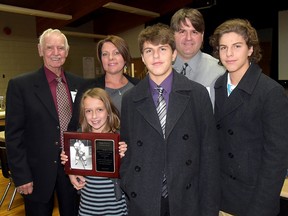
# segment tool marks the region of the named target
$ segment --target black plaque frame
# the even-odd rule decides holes
[[[64,132],[64,150],[66,155],[68,155],[68,160],[65,164],[65,171],[67,174],[97,176],[113,178],[119,178],[120,158],[118,149],[120,137],[118,133],[95,133],[73,132]],[[75,150],[79,148],[79,141],[81,141],[82,151],[81,155],[79,157],[79,150]]]

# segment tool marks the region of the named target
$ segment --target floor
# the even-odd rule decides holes
[[[13,202],[10,210],[8,210],[8,206],[14,189],[14,185],[12,185],[9,190],[7,195],[3,203],[0,207],[0,215],[3,216],[21,216],[25,215],[23,200],[22,196],[18,193],[17,192]],[[277,216],[288,216],[288,199],[287,199],[282,198],[280,202],[281,211],[279,215]],[[8,185],[9,181],[9,180],[3,177],[1,171],[0,172],[0,199],[1,199],[7,185]],[[58,212],[57,202],[56,204],[55,202],[55,207],[52,216],[61,216]]]
[[[23,216],[25,215],[23,198],[22,197],[19,193],[16,193],[16,195],[12,204],[10,210],[8,210],[8,206],[10,201],[15,187],[12,185],[9,190],[7,195],[3,203],[0,207],[0,215],[3,216]],[[3,177],[3,176],[0,170],[0,200],[9,182],[9,180]],[[53,212],[53,216],[60,216],[60,214],[58,212],[58,208],[56,203],[55,202],[55,207]]]

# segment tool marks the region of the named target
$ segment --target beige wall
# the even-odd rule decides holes
[[[10,13],[0,12],[0,95],[5,95],[6,93],[7,85],[9,80],[17,75],[38,69],[42,64],[42,59],[39,57],[37,47],[38,39],[36,33],[35,17]],[[95,71],[99,70],[99,64],[96,57],[96,45],[94,39],[87,38],[71,37],[67,36],[70,47],[69,55],[64,66],[66,70],[81,76],[83,76],[83,57],[93,57],[94,59]],[[139,32],[144,28],[144,24],[140,26],[117,35],[127,40],[133,59],[141,56],[138,48],[137,39]],[[80,32],[93,33],[93,23],[91,22],[75,29],[69,27],[62,30]],[[3,31],[5,27],[9,27],[12,34],[8,35]]]
[[[140,32],[140,31],[144,29],[146,27],[143,25],[141,25],[137,27],[119,34],[119,36],[126,40],[127,42],[128,43],[132,58],[138,58],[142,55],[140,53],[137,39]]]
[[[288,15],[288,10],[284,10],[286,11],[279,11],[279,13],[278,18],[279,18],[278,22],[279,28],[278,37],[278,53],[279,57],[278,60],[279,68],[279,72],[278,76],[279,80],[288,80],[288,63],[287,59],[288,51],[288,39],[287,41],[288,35],[288,27],[287,23]]]
[[[5,95],[8,81],[10,78],[36,67],[40,67],[41,63],[37,53],[37,47],[34,46],[37,42],[35,27],[35,19],[34,17],[18,15],[14,14],[1,12],[0,15],[0,95]],[[3,31],[5,27],[9,27],[11,29],[11,33],[12,34],[8,35]]]
[[[36,42],[35,40],[17,40],[11,39],[7,40],[0,37],[0,95],[5,95],[8,82],[11,78],[27,71],[33,70],[41,65],[41,62],[37,52],[37,47],[35,46]]]

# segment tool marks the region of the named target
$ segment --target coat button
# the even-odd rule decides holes
[[[192,188],[191,187],[191,183],[189,183],[188,185],[187,183],[186,189]]]
[[[131,197],[133,198],[137,197],[137,194],[135,192],[131,192]]]
[[[137,140],[137,145],[140,146],[144,145],[143,144],[143,142],[139,140],[138,142]]]
[[[182,139],[184,140],[188,140],[189,137],[188,134],[184,134],[186,135],[183,135]]]
[[[217,128],[219,130],[221,127],[220,123],[219,125],[218,123],[216,126],[216,130]]]
[[[228,152],[228,157],[230,158],[234,158],[234,155],[230,152],[229,154]]]
[[[233,130],[230,129],[227,131],[229,135],[233,135],[234,134]]]
[[[187,160],[186,163],[187,167],[188,166],[192,164],[192,160]]]
[[[135,166],[135,170],[136,172],[140,172],[141,171],[141,167],[137,166]]]

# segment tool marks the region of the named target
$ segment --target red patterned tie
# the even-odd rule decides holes
[[[56,96],[57,100],[58,112],[60,127],[61,144],[62,148],[64,145],[64,141],[63,132],[67,130],[68,125],[72,114],[71,113],[71,109],[69,101],[69,99],[65,86],[62,82],[62,78],[57,76],[56,81],[57,79]]]

